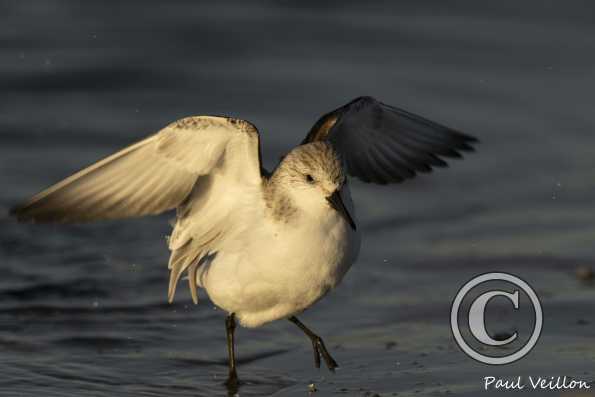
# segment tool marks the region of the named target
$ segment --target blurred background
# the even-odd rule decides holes
[[[353,182],[352,190],[364,236],[361,256],[339,288],[303,315],[302,320],[323,337],[342,368],[335,374],[313,368],[310,343],[293,324],[281,321],[255,330],[240,329],[237,334],[242,396],[302,396],[316,388],[315,396],[476,395],[483,389],[483,376],[571,376],[591,382],[595,377],[594,259],[595,95],[595,6],[590,1],[420,2],[305,1],[221,2],[145,1],[101,2],[0,0],[0,353],[0,396],[208,396],[228,394],[222,384],[227,373],[223,313],[211,305],[203,292],[199,306],[191,305],[186,288],[180,288],[175,304],[166,304],[168,216],[83,226],[21,225],[6,216],[10,206],[104,156],[158,130],[170,122],[188,115],[223,114],[247,119],[259,127],[267,168],[301,139],[320,115],[365,94],[479,137],[477,153],[402,185],[376,186]],[[531,354],[513,365],[495,368],[477,363],[462,353],[452,339],[448,321],[451,301],[460,287],[474,275],[495,270],[519,274],[536,289],[546,313],[541,340]],[[546,395],[580,395],[553,390]],[[502,319],[502,331],[512,326]]]

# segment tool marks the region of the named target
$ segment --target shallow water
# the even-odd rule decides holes
[[[591,381],[595,378],[595,286],[576,279],[577,267],[593,267],[595,131],[595,27],[591,2],[459,2],[456,6],[435,2],[364,3],[360,2],[300,3],[281,2],[206,4],[175,2],[133,1],[115,5],[61,1],[0,1],[0,209],[2,213],[21,199],[178,118],[194,114],[227,114],[253,121],[261,131],[266,165],[271,166],[285,151],[300,140],[319,115],[361,95],[370,95],[480,137],[479,152],[438,171],[402,185],[384,187],[353,183],[354,198],[364,234],[361,256],[340,287],[301,317],[324,338],[341,367],[335,375],[313,368],[309,341],[289,322],[279,322],[254,330],[240,329],[237,334],[242,396],[304,396],[314,382],[318,395],[478,395],[484,376],[567,375]],[[23,226],[3,217],[0,238],[0,396],[203,396],[224,395],[225,357],[224,315],[205,300],[195,307],[183,287],[173,305],[166,304],[168,216],[84,226]],[[541,340],[529,356],[514,364],[496,368],[478,364],[463,354],[454,343],[448,322],[450,303],[459,288],[474,275],[493,270],[514,272],[529,282],[539,294],[546,314]]]

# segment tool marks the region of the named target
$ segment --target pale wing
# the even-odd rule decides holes
[[[441,157],[461,158],[460,151],[473,151],[472,145],[477,139],[414,114],[382,103],[370,97],[361,97],[321,117],[313,127],[302,143],[324,140],[330,141],[344,158],[349,173],[366,182],[372,182],[381,184],[401,182],[406,179],[412,178],[419,172],[429,172],[434,167],[443,167],[447,165]]]
[[[237,158],[233,159],[238,177],[250,181],[260,181],[260,166],[258,133],[254,126],[246,121],[222,117],[199,116],[182,119],[169,125],[159,132],[116,153],[78,172],[62,181],[39,193],[23,204],[10,211],[21,221],[48,222],[85,222],[99,220],[133,217],[160,213],[180,206],[189,195],[200,176],[209,174],[213,168],[225,162],[233,153]]]
[[[203,259],[218,256],[220,248],[228,253],[236,247],[254,226],[254,219],[258,219],[259,200],[263,200],[261,195],[262,181],[255,183],[243,183],[239,181],[224,167],[218,167],[208,175],[199,179],[185,204],[178,208],[175,227],[169,239],[169,248],[172,252],[169,260],[170,278],[168,294],[169,302],[173,300],[178,280],[187,271],[189,284],[193,300],[197,302],[197,270],[203,263]]]

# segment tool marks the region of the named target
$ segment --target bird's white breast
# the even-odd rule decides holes
[[[293,222],[288,223],[267,221],[252,229],[238,245],[241,249],[230,251],[220,250],[212,261],[199,272],[199,285],[206,289],[211,299],[216,305],[229,312],[234,312],[244,326],[253,327],[301,312],[322,297],[339,283],[356,258],[359,251],[360,240],[359,233],[352,229],[338,213],[329,207],[325,207],[319,214],[305,214]],[[348,207],[352,207],[348,191],[344,193]]]

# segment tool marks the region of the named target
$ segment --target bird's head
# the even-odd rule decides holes
[[[326,210],[330,207],[335,210],[355,229],[355,224],[349,212],[345,206],[341,195],[342,189],[346,181],[346,175],[341,158],[335,149],[328,142],[314,142],[296,147],[284,157],[274,175],[275,181],[283,186],[285,193],[289,195],[294,205],[310,212],[315,212],[319,210]]]

